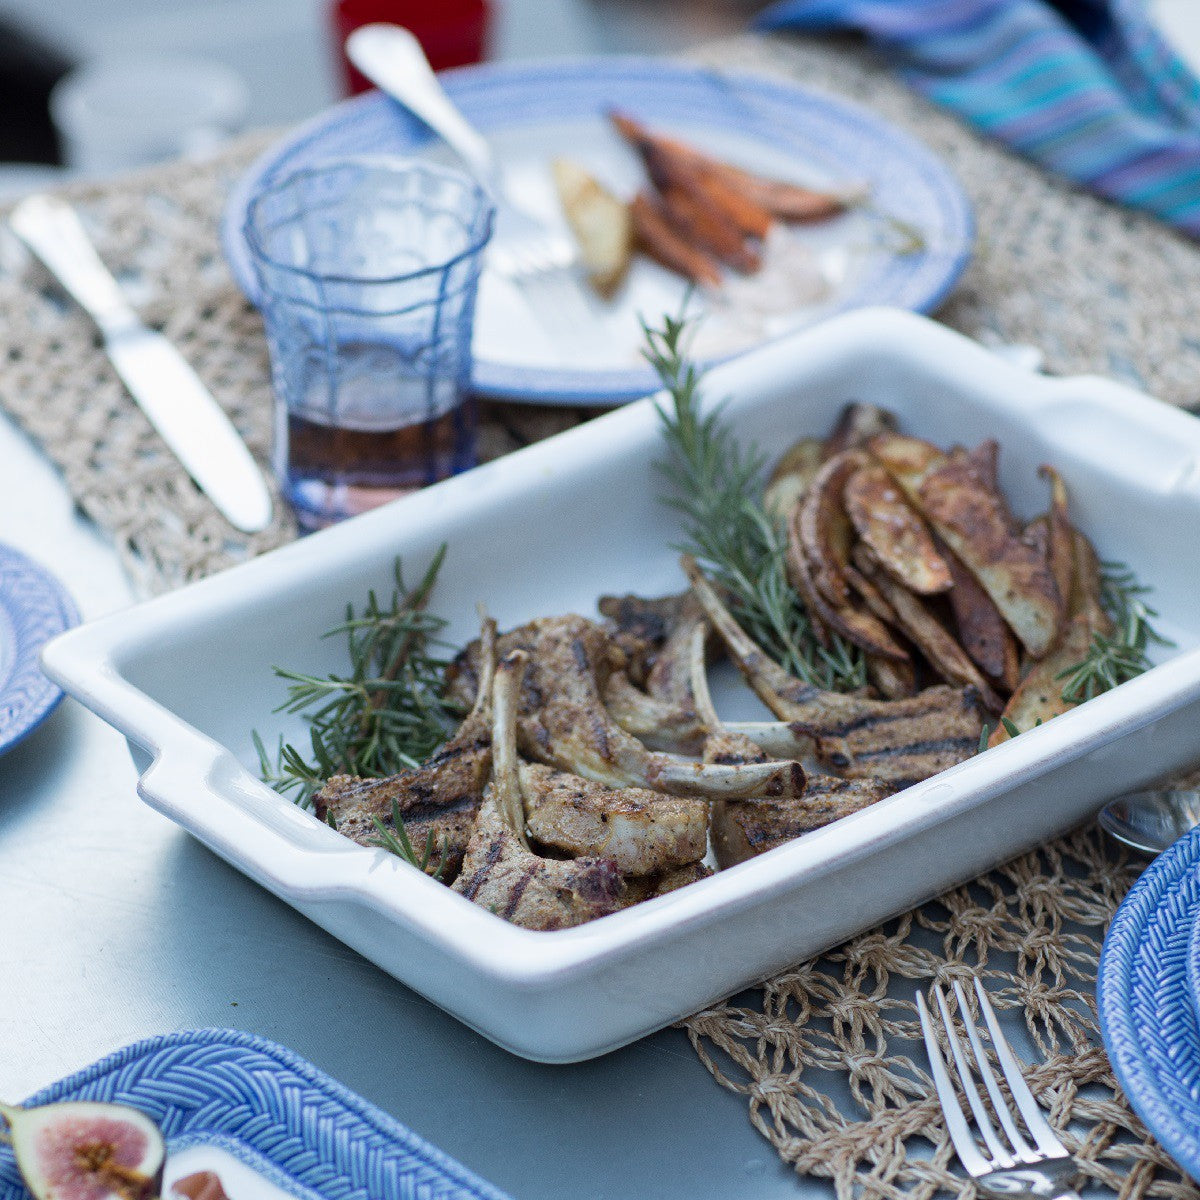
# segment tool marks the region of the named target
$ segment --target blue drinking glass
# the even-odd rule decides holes
[[[485,191],[466,174],[427,163],[379,156],[339,160],[309,168],[267,185],[249,207],[244,233],[258,274],[276,401],[274,467],[303,528],[318,528],[475,465],[476,416],[469,392],[471,335],[483,252],[492,232],[493,206]]]

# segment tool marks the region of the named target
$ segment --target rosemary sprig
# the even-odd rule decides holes
[[[806,682],[830,690],[853,690],[865,684],[865,665],[861,651],[837,637],[828,650],[818,643],[801,602],[786,577],[784,536],[764,511],[759,500],[765,461],[755,447],[742,448],[724,417],[721,405],[701,416],[699,391],[702,373],[686,356],[681,345],[688,321],[665,316],[661,330],[643,323],[644,354],[672,398],[670,408],[659,408],[670,458],[659,466],[673,489],[664,501],[683,516],[686,541],[677,548],[693,555],[712,579],[725,589],[744,628],[783,667]]]
[[[397,802],[393,798],[392,807],[393,828],[389,828],[376,816],[373,821],[378,834],[374,844],[403,859],[422,872],[426,872],[435,850],[439,851],[438,865],[431,875],[434,880],[441,881],[449,853],[449,840],[445,837],[440,847],[436,846],[434,829],[430,827],[421,856],[417,854],[403,821]]]
[[[438,652],[449,647],[437,638],[446,622],[425,610],[447,549],[443,544],[418,585],[407,588],[398,559],[395,565],[395,589],[386,604],[372,591],[360,615],[348,604],[344,621],[323,636],[347,638],[349,673],[317,676],[276,667],[275,674],[288,682],[288,697],[275,711],[302,715],[309,728],[311,747],[308,755],[281,740],[273,763],[257,733],[253,736],[264,781],[307,808],[314,793],[335,773],[378,778],[420,765],[447,738],[459,713],[444,695],[444,670],[449,660]]]
[[[1172,646],[1172,642],[1155,631],[1150,622],[1160,614],[1142,599],[1151,589],[1139,583],[1131,569],[1123,563],[1106,561],[1101,563],[1101,605],[1114,623],[1114,631],[1112,635],[1094,634],[1086,659],[1061,672],[1057,678],[1065,680],[1062,692],[1064,701],[1074,704],[1082,703],[1139,675],[1152,666],[1148,653],[1150,645]]]

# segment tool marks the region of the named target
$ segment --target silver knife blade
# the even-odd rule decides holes
[[[259,532],[272,521],[272,501],[258,466],[236,429],[176,347],[162,335],[146,328],[131,327],[106,338],[105,348],[120,377],[160,436],[212,502],[235,527],[246,532]]]
[[[58,197],[36,194],[22,199],[9,216],[10,227],[94,320],[104,336],[106,349],[116,370],[150,422],[195,481],[232,525],[245,532],[259,532],[271,522],[272,500],[260,470],[232,423],[176,348],[166,338],[142,325],[97,253],[75,211]]]

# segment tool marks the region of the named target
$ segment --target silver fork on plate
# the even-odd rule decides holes
[[[1020,1066],[1001,1029],[985,990],[976,978],[975,991],[1000,1068],[1012,1098],[1013,1106],[1004,1096],[986,1054],[981,1035],[967,1007],[965,993],[960,983],[953,984],[959,1012],[973,1053],[969,1058],[954,1027],[944,995],[937,985],[933,989],[961,1088],[983,1141],[981,1145],[961,1107],[934,1029],[934,1020],[920,991],[915,998],[937,1094],[953,1144],[962,1164],[984,1194],[997,1200],[1031,1197],[1047,1200],[1079,1200],[1076,1188],[1082,1175],[1079,1165],[1057,1137],[1022,1077]],[[992,1120],[974,1078],[982,1079],[1000,1128]]]
[[[575,241],[565,229],[552,226],[529,209],[503,171],[487,141],[467,121],[443,89],[416,38],[403,27],[387,24],[371,24],[355,30],[346,40],[347,57],[368,80],[412,112],[456,151],[470,170],[490,192],[496,204],[496,227],[487,255],[488,266],[524,291],[536,315],[552,334],[577,342],[581,331],[594,322],[572,271],[579,257]]]

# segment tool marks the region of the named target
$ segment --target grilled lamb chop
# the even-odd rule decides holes
[[[420,854],[428,843],[433,847],[425,870],[450,883],[459,872],[491,768],[491,697],[495,655],[496,625],[489,617],[483,623],[479,644],[481,665],[473,707],[454,736],[421,767],[385,778],[371,779],[340,775],[332,777],[315,796],[315,813],[321,820],[333,819],[338,831],[363,846],[374,846],[378,837],[376,819],[390,830],[394,828],[394,814],[398,811],[412,845]]]
[[[797,680],[775,663],[738,625],[693,559],[685,557],[682,562],[697,597],[746,681],[774,714],[813,741],[815,754],[823,769],[846,778],[883,780],[894,792],[931,776],[975,754],[982,729],[982,704],[974,688],[930,687],[912,697],[890,700],[827,692]]]
[[[631,594],[621,596],[607,595],[600,598],[597,608],[606,617],[615,641],[625,652],[629,660],[628,674],[639,684],[644,683],[653,659],[659,652],[677,623],[689,592],[652,599]]]
[[[714,849],[721,869],[760,853],[867,806],[891,793],[887,786],[875,780],[850,781],[809,772],[804,795],[800,798],[720,802],[713,806],[712,827]],[[764,752],[748,737],[733,731],[718,718],[707,684],[703,643],[698,639],[693,643],[691,679],[696,706],[709,731],[704,758],[719,761],[753,761]]]
[[[559,860],[542,858],[529,850],[525,844],[523,802],[516,745],[518,698],[527,655],[518,651],[506,655],[497,668],[493,692],[493,780],[487,787],[460,874],[452,886],[455,891],[516,925],[535,930],[567,929],[625,907],[624,885],[616,863],[606,857]]]
[[[663,895],[687,885],[712,876],[714,871],[700,860],[666,872],[656,878],[650,898]]]
[[[871,805],[891,794],[895,789],[881,781],[867,779],[851,780],[810,773],[805,796],[798,800],[773,800],[746,802],[723,802],[713,806],[712,827],[714,848],[719,866],[723,869],[760,854]]]
[[[704,729],[696,714],[691,691],[689,668],[689,656],[694,630],[708,631],[707,619],[695,598],[688,593],[661,622],[663,638],[649,658],[643,690],[633,684],[627,672],[613,671],[604,686],[604,701],[609,713],[621,728],[654,748],[689,753],[697,751],[703,742]],[[632,597],[622,599],[627,611]]]
[[[702,858],[707,850],[708,802],[672,797],[636,788],[613,789],[540,764],[521,763],[519,772],[529,834],[540,844],[574,856],[600,855],[613,860],[624,875],[647,876],[678,868]]]
[[[614,788],[633,786],[675,795],[711,799],[802,794],[803,770],[798,762],[777,761],[744,765],[705,764],[650,750],[612,721],[600,698],[610,673],[624,666],[624,656],[600,626],[580,616],[538,619],[503,636],[498,643],[501,653],[522,648],[530,657],[522,691],[517,741],[526,756]],[[472,675],[475,647],[469,647],[459,658],[459,682]]]

